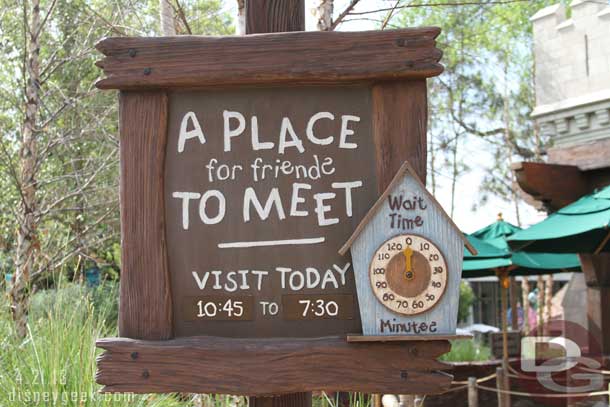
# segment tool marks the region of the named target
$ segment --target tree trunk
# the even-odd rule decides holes
[[[459,134],[455,134],[454,145],[452,152],[452,167],[451,190],[451,196],[450,213],[450,217],[453,218],[454,214],[455,206],[456,186],[459,173],[457,158],[457,154],[459,139]]]
[[[538,296],[537,301],[537,329],[538,335],[542,335],[540,329],[543,325],[543,315],[544,301],[545,287],[543,275],[539,275],[537,279]]]
[[[15,273],[10,293],[12,314],[16,329],[16,333],[21,337],[25,337],[27,333],[27,319],[29,308],[30,277],[35,258],[34,254],[37,244],[36,234],[38,211],[36,174],[37,162],[37,123],[40,99],[40,92],[39,88],[40,76],[39,60],[40,48],[39,40],[41,25],[39,0],[31,0],[30,21],[25,28],[29,35],[27,53],[27,62],[26,109],[19,157],[20,171],[21,204],[18,214],[18,220],[17,243],[15,265]]]
[[[510,277],[510,287],[509,296],[511,311],[511,330],[518,331],[519,329],[518,316],[519,318],[518,309],[518,290],[515,277]]]
[[[332,20],[334,4],[334,0],[318,0],[315,9],[314,7],[313,13],[317,21],[317,29],[320,31],[332,31]]]
[[[553,296],[553,274],[549,274],[545,276],[545,296],[544,311],[543,318],[545,324],[548,324],[551,319],[552,298]]]
[[[160,20],[161,32],[163,36],[175,36],[176,32],[173,8],[169,0],[160,0]]]
[[[435,146],[433,137],[431,137],[430,141],[429,154],[430,158],[429,163],[430,185],[431,191],[433,196],[436,196],[436,180],[435,173],[436,169],[435,165],[436,155]]]
[[[246,8],[245,1],[247,0],[237,0],[238,10],[237,8],[237,13],[236,34],[239,35],[245,35],[246,33]]]
[[[529,282],[526,276],[524,276],[521,281],[522,289],[522,297],[524,317],[523,326],[523,330],[524,334],[529,334],[531,328],[530,325],[530,321],[529,316],[530,312],[529,293]]]

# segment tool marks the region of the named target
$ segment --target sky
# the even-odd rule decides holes
[[[453,220],[464,232],[471,233],[495,221],[501,212],[504,220],[517,225],[514,204],[503,200],[491,195],[484,205],[479,205],[480,195],[479,189],[486,171],[493,158],[484,142],[480,140],[470,140],[468,144],[460,146],[462,156],[467,157],[470,170],[459,178],[456,188],[456,195]],[[437,186],[435,196],[446,211],[450,214],[451,198],[451,179],[447,170],[441,169],[436,178]],[[543,213],[524,203],[520,203],[520,210],[521,226],[526,227],[539,222],[547,216]],[[374,30],[379,25],[376,21],[357,19],[341,24],[338,29],[344,31],[357,31]],[[361,11],[392,7],[397,2],[393,0],[361,0],[353,11]],[[311,11],[315,6],[317,0],[305,0],[306,13],[306,30],[316,30],[316,21]],[[335,0],[334,13],[335,18],[349,4],[349,0]],[[231,12],[236,13],[235,0],[224,0]],[[376,19],[384,18],[385,14],[366,15],[367,18]]]

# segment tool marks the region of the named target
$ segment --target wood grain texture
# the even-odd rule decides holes
[[[394,184],[391,191],[392,195],[410,197],[415,195],[423,197],[427,210],[398,211],[390,209],[387,199],[374,213],[352,243],[351,250],[363,330],[363,335],[430,334],[455,334],[456,327],[464,243],[462,234],[453,224],[443,210],[433,203],[419,180],[412,176],[406,174],[398,184]],[[402,233],[412,233],[428,238],[440,249],[447,263],[447,286],[443,297],[427,313],[411,316],[406,316],[392,312],[376,298],[370,287],[369,266],[376,250],[388,239]],[[436,331],[420,332],[393,332],[386,329],[381,332],[381,320],[392,323],[419,324],[425,323],[429,327],[431,323],[436,322]],[[415,229],[403,229],[399,227],[391,227],[390,213],[399,213],[404,216],[412,217],[419,216],[424,220],[422,226]]]
[[[355,335],[348,335],[347,338],[348,342],[401,342],[424,341],[452,340],[463,339],[473,339],[473,335],[469,334],[457,335],[428,335],[406,336],[399,335],[387,336],[377,336]]]
[[[301,31],[305,31],[305,7],[304,0],[246,0],[246,34],[252,34],[278,32]]]
[[[162,92],[123,92],[120,96],[120,160],[121,166],[120,189],[122,250],[122,264],[120,294],[119,334],[123,337],[160,340],[172,338],[172,308],[165,236],[164,207],[164,168],[167,133],[167,95]]]
[[[419,178],[425,183],[426,178],[427,154],[427,91],[425,80],[386,82],[374,85],[372,89],[373,117],[373,137],[375,142],[377,158],[377,170],[378,190],[380,194],[387,188],[394,177],[405,161],[409,161]]]
[[[607,333],[610,329],[610,253],[590,254],[580,253],[579,258],[587,286],[587,306],[588,328],[589,332],[596,340],[602,354],[610,354],[610,337]]]
[[[511,165],[511,169],[514,171],[517,182],[522,190],[536,200],[542,202],[545,207],[552,210],[556,210],[574,202],[589,191],[585,175],[580,171],[578,167],[571,165],[563,165],[543,163],[522,162]]]
[[[156,38],[144,38],[132,37],[104,39],[96,47],[107,57],[98,63],[107,76],[95,84],[102,89],[176,88],[227,85],[253,85],[282,83],[297,84],[354,82],[387,79],[422,78],[438,75],[442,72],[442,66],[438,63],[442,54],[435,46],[435,37],[441,32],[437,27],[361,32],[302,32],[259,34],[242,37],[219,37],[187,36]],[[388,104],[389,112],[409,112],[409,105],[425,111],[425,82],[419,82],[406,96],[399,90],[410,88],[407,84],[386,96],[408,104],[399,107]],[[392,117],[400,122],[398,129],[407,130],[413,117],[400,119]]]
[[[437,371],[448,369],[449,365],[435,360],[450,350],[449,341],[366,343],[348,343],[343,336],[310,339],[233,339],[214,337],[191,337],[164,341],[146,341],[117,338],[100,339],[96,345],[106,350],[98,359],[97,382],[104,385],[103,391],[147,393],[175,392],[241,394],[259,396],[321,390],[354,391],[373,393],[405,393],[432,394],[442,392],[449,388],[453,376]]]
[[[304,6],[304,0],[245,0],[246,14],[246,34],[279,32],[300,31],[304,30],[305,25]],[[255,407],[308,407],[312,405],[312,392],[300,392],[274,397],[266,397],[262,398],[250,397],[248,401],[249,405]]]
[[[312,392],[300,392],[298,393],[294,393],[273,397],[251,397],[248,403],[249,407],[295,407],[312,406]]]

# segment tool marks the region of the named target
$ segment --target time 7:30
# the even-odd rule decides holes
[[[318,299],[316,300],[298,300],[299,304],[305,305],[301,316],[306,317],[310,313],[317,317],[332,316],[337,316],[339,311],[339,307],[336,301],[325,301],[322,299]]]

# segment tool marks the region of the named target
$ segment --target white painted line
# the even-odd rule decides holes
[[[220,248],[238,248],[261,247],[271,246],[294,245],[299,245],[314,244],[321,243],[325,241],[325,237],[319,237],[315,238],[293,239],[282,240],[262,241],[228,242],[230,243],[219,243],[218,246]]]

